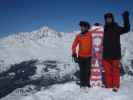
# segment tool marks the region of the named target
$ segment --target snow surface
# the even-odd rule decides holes
[[[71,53],[71,45],[74,38],[76,34],[75,35],[76,31],[72,34],[65,34],[62,32],[57,32],[47,27],[43,27],[38,30],[32,31],[34,32],[29,32],[23,33],[23,32],[11,35],[7,37],[0,39],[0,72],[4,71],[10,68],[11,64],[14,64],[33,59],[39,59],[40,61],[51,60],[62,62],[62,63],[63,64],[59,65],[61,71],[62,72],[58,74],[68,74],[72,71],[75,70],[76,72],[77,68],[73,66],[77,66],[72,62]],[[36,91],[36,89],[34,89],[34,86],[27,86],[23,88],[23,89],[27,89],[25,91],[30,88],[30,91],[28,95],[20,95],[16,93],[17,91],[21,90],[21,89],[17,89],[10,94],[0,100],[133,100],[132,91],[133,93],[133,81],[132,77],[124,76],[122,79],[121,83],[121,87],[118,93],[115,93],[110,90],[101,88],[93,88],[89,89],[88,93],[81,91],[81,90],[78,85],[75,84],[75,82],[69,82],[62,84],[56,84],[46,89],[45,88],[40,91]],[[133,69],[131,64],[130,61],[132,60],[133,56],[132,47],[133,49],[133,39],[132,41],[133,34],[132,32],[128,32],[130,33],[124,35],[121,37],[122,49],[122,56],[123,54],[122,63],[127,67],[128,65],[128,69],[131,70]],[[42,68],[46,67],[38,64],[36,74],[33,78],[38,77],[45,74],[41,72],[41,68]],[[65,64],[70,64],[69,68],[67,67],[61,66]],[[55,71],[53,70],[49,70],[53,73]]]
[[[1,72],[8,69],[8,67],[9,69],[11,64],[15,64],[20,62],[29,60],[34,59],[38,59],[45,60],[50,59],[48,60],[53,60],[69,62],[72,60],[71,57],[71,45],[74,38],[77,32],[76,31],[70,34],[69,32],[69,34],[61,32],[57,32],[54,30],[48,27],[45,26],[37,30],[30,32],[24,32],[26,33],[21,32],[16,34],[10,35],[4,38],[1,38],[0,41],[0,72]],[[133,32],[129,32],[128,34],[125,34],[121,36],[122,51],[123,59],[122,57],[122,62],[125,66],[129,66],[132,67],[128,69],[133,69],[130,62],[133,58],[133,50],[132,52],[133,45],[133,41],[132,36],[133,38]]]
[[[132,96],[133,88],[133,79],[132,77],[124,76],[121,82],[121,86],[120,90],[116,93],[111,91],[111,89],[99,88],[100,87],[95,88],[91,88],[87,91],[85,91],[81,90],[79,86],[74,83],[76,82],[70,82],[63,84],[56,84],[47,89],[43,89],[42,87],[42,90],[34,94],[30,94],[27,96],[16,96],[10,95],[0,100],[133,100],[133,94]]]
[[[20,62],[29,60],[33,59],[48,60],[54,60],[61,61],[70,62],[71,60],[71,43],[73,39],[74,35],[75,34],[66,34],[66,35],[62,33],[57,32],[47,27],[43,27],[38,30],[32,32],[20,33],[14,34],[4,38],[0,39],[0,72],[1,72],[8,69],[12,63],[13,64],[20,63]]]

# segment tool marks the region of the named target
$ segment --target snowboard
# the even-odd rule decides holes
[[[103,74],[102,60],[103,44],[104,29],[103,26],[99,25],[101,26],[92,26],[91,30],[92,36],[92,55],[91,64],[91,68],[90,83],[91,87],[102,87],[103,85],[103,80],[102,82],[103,77],[102,72]]]

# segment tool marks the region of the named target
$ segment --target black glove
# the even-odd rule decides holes
[[[129,25],[129,12],[128,11],[124,11],[122,15],[123,17],[124,23],[125,25]]]
[[[75,63],[78,63],[79,60],[78,59],[77,54],[72,54],[72,57]]]
[[[129,12],[128,11],[124,11],[122,15],[124,17],[129,17]]]

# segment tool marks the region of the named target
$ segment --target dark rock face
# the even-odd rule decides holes
[[[61,62],[48,60],[41,62],[42,67],[43,66],[45,66],[42,71],[44,72],[42,73],[47,73],[47,74],[36,79],[32,79],[30,78],[36,74],[37,67],[36,66],[38,62],[38,60],[31,60],[29,61],[25,61],[18,64],[12,65],[11,65],[10,69],[4,72],[0,73],[0,98],[1,98],[7,95],[13,91],[18,88],[22,88],[27,85],[33,85],[37,88],[36,89],[40,90],[42,86],[46,88],[54,84],[58,84],[63,83],[74,80],[72,76],[72,74],[76,76],[77,76],[77,72],[75,75],[74,73],[70,74],[66,74],[62,76],[57,75],[59,74],[58,72],[60,71],[61,73],[61,70],[58,64]],[[53,70],[53,68],[56,73],[56,76],[55,76],[51,74],[50,73],[51,70]],[[67,66],[71,67],[70,66],[69,64],[68,64],[63,64],[64,68]]]
[[[12,65],[9,70],[8,70],[4,72],[0,73],[0,83],[1,81],[0,86],[0,98],[7,95],[8,94],[14,90],[21,87],[25,86],[25,85],[30,83],[31,79],[30,81],[29,77],[35,74],[36,69],[35,62],[36,64],[37,60],[31,60],[29,61],[25,61],[19,64]]]

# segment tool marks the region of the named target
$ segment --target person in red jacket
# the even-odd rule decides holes
[[[80,28],[81,32],[77,35],[72,45],[72,57],[73,57],[75,62],[78,62],[80,70],[80,87],[90,87],[90,81],[89,83],[91,64],[91,57],[92,41],[91,32],[87,31],[90,29],[90,25],[89,23],[84,21],[80,21]],[[78,52],[79,53],[76,53],[77,49],[77,47],[79,47]]]
[[[130,31],[129,14],[129,13],[130,12],[126,11],[122,14],[123,18],[123,26],[120,26],[115,22],[114,17],[112,13],[109,13],[105,14],[105,22],[104,31],[103,48],[103,62],[105,73],[105,77],[106,87],[109,88],[113,88],[113,91],[117,92],[120,86],[120,65],[121,53],[120,36],[121,35]]]

